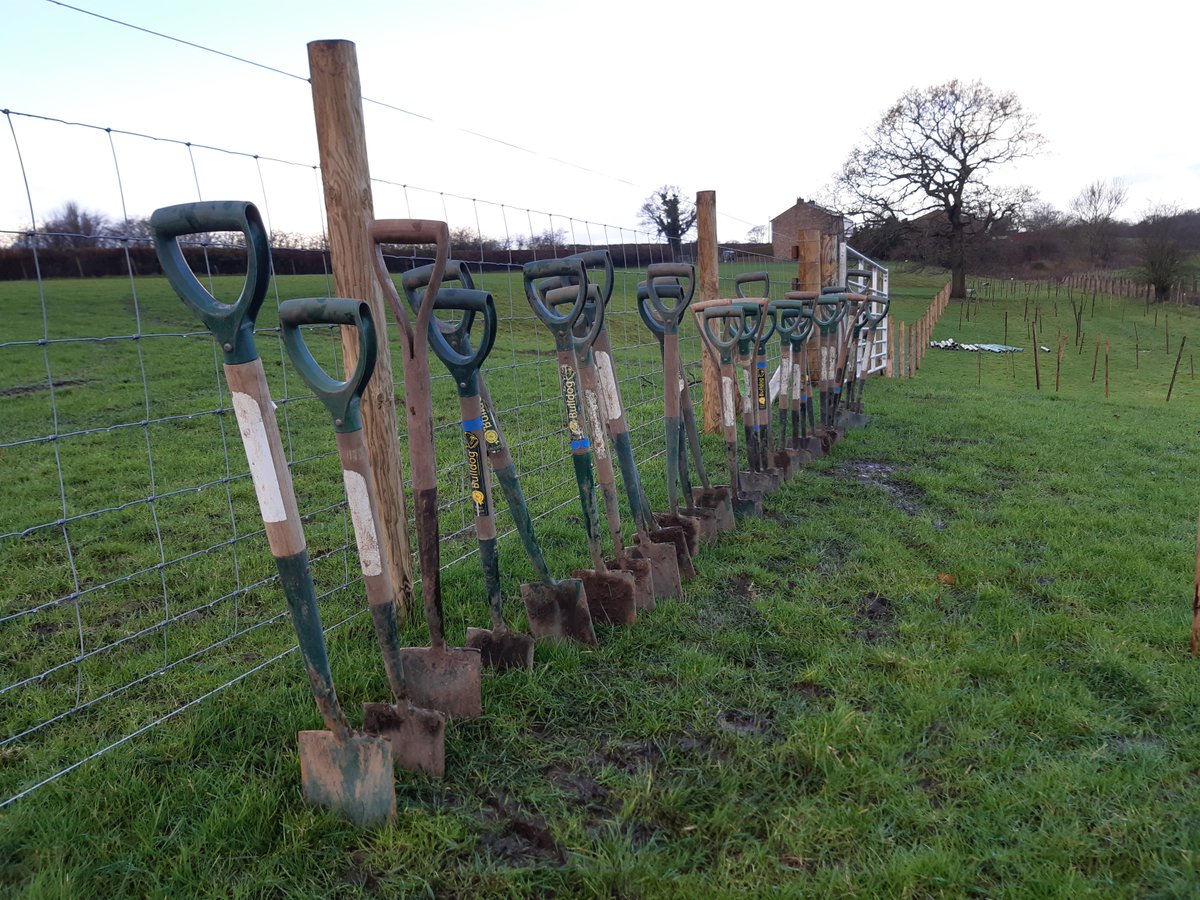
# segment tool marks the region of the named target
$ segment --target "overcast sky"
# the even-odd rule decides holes
[[[1153,202],[1200,208],[1200,116],[1195,111],[1197,5],[1149,0],[1124,6],[1035,3],[787,3],[715,4],[617,0],[595,5],[542,0],[409,2],[229,0],[76,0],[74,6],[274,67],[296,79],[150,35],[44,0],[4,0],[0,35],[0,109],[246,153],[246,157],[10,115],[0,136],[0,230],[20,230],[30,221],[25,178],[37,218],[70,199],[119,218],[147,215],[157,206],[197,199],[251,199],[263,205],[274,229],[316,232],[322,227],[316,153],[306,43],[338,37],[356,42],[364,96],[419,115],[366,105],[370,161],[379,217],[437,217],[493,235],[544,230],[552,222],[581,240],[609,238],[635,226],[640,203],[660,183],[717,191],[720,240],[733,241],[824,186],[862,135],[904,91],[958,77],[1017,93],[1047,139],[1045,154],[1007,173],[1061,209],[1090,180],[1119,176],[1130,188],[1123,216],[1135,217]]]

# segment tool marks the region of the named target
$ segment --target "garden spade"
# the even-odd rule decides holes
[[[393,219],[372,221],[369,229],[375,250],[374,261],[377,279],[389,301],[400,334],[411,471],[421,573],[421,593],[430,639],[430,647],[401,649],[409,696],[417,705],[437,709],[456,717],[474,717],[482,714],[480,653],[475,649],[446,646],[440,572],[440,545],[433,431],[431,379],[428,357],[428,336],[436,298],[445,269],[449,239],[446,223],[428,220]],[[385,265],[383,245],[433,244],[436,248],[435,263],[418,312],[414,315],[406,308]]]
[[[467,646],[479,650],[484,664],[501,671],[511,668],[532,668],[534,645],[532,637],[510,629],[504,618],[497,539],[489,472],[485,461],[486,447],[480,392],[480,368],[494,344],[497,320],[493,298],[488,292],[442,287],[435,301],[435,309],[469,312],[483,323],[477,347],[472,349],[469,329],[456,331],[453,345],[436,321],[430,322],[429,345],[451,374],[458,394],[470,495],[475,513],[475,525],[492,629],[467,628]],[[405,280],[406,294],[411,304],[418,299]]]
[[[445,716],[440,712],[415,706],[408,700],[396,616],[396,593],[385,561],[386,547],[381,545],[377,495],[362,429],[361,397],[373,371],[377,355],[377,337],[369,305],[362,301],[343,299],[306,299],[285,301],[278,309],[282,339],[292,365],[331,415],[368,603],[394,703],[367,703],[364,708],[364,730],[389,740],[395,760],[402,768],[444,776]],[[356,328],[359,350],[355,371],[342,382],[331,377],[320,367],[307,346],[301,326],[320,324]]]
[[[785,479],[785,471],[774,465],[769,389],[767,371],[767,350],[770,339],[777,329],[775,309],[768,300],[770,291],[769,274],[763,271],[738,274],[734,279],[737,296],[746,300],[745,285],[753,283],[761,283],[763,292],[760,298],[754,298],[762,304],[758,329],[751,346],[752,360],[747,362],[747,389],[751,396],[752,420],[758,435],[758,448],[759,470],[770,479],[773,490]]]
[[[687,384],[679,349],[679,326],[694,294],[695,276],[693,265],[651,264],[647,269],[647,280],[638,287],[637,299],[639,314],[659,343],[664,363],[664,389],[677,389],[683,432],[687,439],[687,448],[680,436],[678,451],[681,487],[690,504],[684,514],[699,518],[703,528],[710,528],[714,532],[731,530],[736,526],[729,487],[715,487],[711,484],[703,457],[691,394]],[[690,480],[688,462],[688,447],[702,486],[693,487]],[[672,374],[668,360],[673,355],[677,370]]]
[[[750,300],[737,300],[734,305],[741,306],[745,315],[737,343],[737,354],[742,370],[745,391],[741,407],[743,426],[747,444],[747,471],[743,473],[742,480],[743,488],[760,494],[775,490],[779,485],[779,472],[768,468],[761,424],[759,420],[757,378],[751,374],[755,371],[756,349],[767,315],[767,300],[762,298]]]
[[[583,264],[577,260],[535,260],[523,266],[525,292],[532,309],[554,337],[567,420],[568,438],[580,499],[588,545],[594,568],[574,572],[584,582],[592,617],[618,624],[631,624],[637,619],[633,577],[626,572],[609,571],[605,563],[600,537],[600,525],[590,441],[581,407],[581,393],[575,349],[577,340],[588,344],[595,335],[574,336],[573,329],[586,305],[588,284]],[[575,301],[564,314],[559,312],[548,303],[546,281],[552,279],[555,285],[565,282],[574,285]],[[602,307],[592,322],[592,330],[598,330],[603,321]]]
[[[837,338],[840,324],[847,313],[847,296],[843,293],[822,293],[816,301],[814,316],[818,339],[817,356],[820,402],[820,422],[816,432],[827,450],[841,437],[833,418],[834,394],[833,389],[837,373],[839,354],[839,342]]]
[[[693,308],[701,338],[712,353],[718,357],[721,388],[721,426],[725,445],[731,492],[736,512],[741,515],[762,515],[762,493],[742,489],[742,475],[739,471],[737,441],[737,416],[735,400],[735,372],[732,352],[745,325],[745,309],[739,305],[731,305],[724,301],[708,301]]]
[[[788,292],[783,301],[774,301],[781,340],[780,389],[778,405],[778,419],[779,425],[775,455],[776,466],[784,470],[789,477],[797,473],[800,467],[813,459],[811,454],[798,446],[800,426],[800,409],[799,402],[803,389],[800,364],[803,342],[811,330],[812,320],[800,298],[795,296],[803,292]],[[789,422],[792,427],[792,438],[788,437]]]
[[[807,454],[813,459],[821,458],[827,454],[827,449],[821,439],[816,436],[813,392],[809,363],[811,358],[809,345],[814,334],[814,318],[818,293],[807,291],[785,292],[785,300],[796,300],[800,306],[800,321],[790,336],[793,362],[792,429],[792,447]]]
[[[834,291],[826,289],[826,296],[843,298],[846,306],[846,312],[843,319],[833,378],[830,417],[839,434],[843,433],[846,426],[841,417],[843,409],[844,389],[848,377],[847,369],[852,351],[857,362],[858,345],[865,322],[862,315],[868,299],[864,294],[847,292],[842,290]]]
[[[213,334],[223,353],[224,370],[272,556],[275,560],[314,697],[327,730],[299,732],[298,738],[303,794],[308,804],[330,808],[359,825],[379,825],[395,820],[396,808],[392,750],[386,738],[352,732],[336,696],[300,516],[265,374],[253,337],[254,324],[269,284],[271,265],[267,231],[254,204],[236,201],[207,201],[160,208],[150,217],[156,253],[172,288]],[[246,283],[234,304],[220,303],[202,286],[186,263],[177,239],[183,236],[218,231],[240,231],[245,237],[248,255]]]
[[[653,610],[655,606],[655,587],[650,562],[634,549],[626,547],[620,516],[614,470],[594,361],[593,344],[598,330],[592,328],[592,320],[598,313],[600,294],[596,285],[588,283],[586,305],[573,330],[577,338],[576,355],[579,365],[579,378],[597,477],[614,552],[614,559],[605,561],[608,566],[627,572],[635,578],[635,601],[639,610]],[[578,287],[566,286],[546,291],[547,302],[554,307],[573,303]]]
[[[698,534],[678,526],[660,526],[650,509],[635,461],[606,323],[602,320],[593,345],[593,357],[598,377],[606,428],[617,460],[636,529],[634,550],[651,563],[656,597],[682,597],[682,579],[696,576],[690,556],[698,544]],[[595,269],[601,271],[600,300],[606,310],[611,297],[614,285],[612,258],[606,249],[577,254],[570,258],[580,260],[586,271]]]
[[[596,639],[583,582],[576,578],[557,580],[552,576],[538,541],[516,469],[482,371],[478,373],[485,445],[490,468],[504,495],[524,550],[540,579],[537,583],[521,584],[521,592],[531,631],[536,637],[566,639],[595,645]],[[453,347],[461,336],[469,333],[474,313],[467,308],[457,324],[434,318]],[[403,278],[406,296],[427,286],[433,267],[428,265],[408,271]],[[465,263],[449,261],[442,283],[458,280],[466,289],[473,289],[473,281]]]
[[[861,372],[856,372],[856,377],[851,386],[849,409],[853,425],[864,426],[870,421],[864,410],[864,395],[871,355],[871,348],[880,324],[887,316],[890,306],[890,298],[885,294],[871,293],[870,297],[871,301],[867,306],[865,315],[867,323],[864,340],[865,348]]]

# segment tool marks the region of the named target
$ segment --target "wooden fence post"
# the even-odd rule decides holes
[[[697,243],[698,289],[700,301],[716,299],[719,294],[719,273],[715,191],[698,191],[696,198],[697,226],[698,232]],[[716,363],[701,340],[703,417],[703,426],[706,433],[719,433],[721,428],[720,417],[721,404],[719,371]]]
[[[386,335],[391,314],[373,269],[374,249],[367,230],[374,216],[355,44],[342,39],[308,43],[311,83],[335,288],[337,295],[368,302],[381,336]],[[398,595],[397,600],[402,612],[412,608],[414,594],[401,461],[397,437],[394,382],[388,341],[380,340],[374,374],[362,399],[363,430],[378,494],[382,553]],[[346,373],[351,373],[357,363],[358,339],[353,328],[345,327],[340,332]]]

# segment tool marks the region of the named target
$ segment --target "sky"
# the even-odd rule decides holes
[[[261,206],[273,230],[319,233],[323,227],[317,144],[308,75],[307,42],[342,38],[355,44],[364,98],[365,118],[376,216],[440,218],[496,237],[561,228],[577,241],[634,240],[640,203],[660,184],[717,192],[719,240],[730,242],[826,186],[854,146],[904,91],[960,78],[1016,93],[1046,139],[1043,155],[1010,167],[997,181],[1027,185],[1060,210],[1093,179],[1122,177],[1129,191],[1121,216],[1134,219],[1154,203],[1200,208],[1200,117],[1194,112],[1196,5],[1145,0],[1135,6],[952,2],[817,4],[768,0],[742,5],[616,0],[594,5],[548,0],[405,0],[388,4],[358,0],[206,0],[200,4],[152,0],[74,0],[70,7],[47,0],[0,0],[0,108],[9,111],[0,134],[0,240],[72,200],[114,218],[146,216],[159,206],[199,199],[251,199]],[[258,63],[251,65],[95,17],[78,8]]]

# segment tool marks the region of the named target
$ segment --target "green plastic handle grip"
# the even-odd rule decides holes
[[[824,294],[817,300],[814,310],[814,319],[819,326],[827,329],[840,321],[844,316],[847,310],[847,301],[845,292]]]
[[[677,331],[684,314],[694,295],[695,287],[695,268],[690,264],[660,263],[647,266],[646,290],[647,298],[655,313],[655,317],[661,322],[667,332]],[[665,297],[674,295],[675,291],[659,293],[656,284],[657,279],[683,279],[680,295],[672,298],[677,301],[673,306],[662,302]]]
[[[748,284],[759,283],[763,284],[763,292],[762,297],[768,297],[770,292],[770,284],[769,273],[765,271],[757,271],[738,274],[734,279],[735,290],[738,298],[748,299],[744,291],[744,286]]]
[[[271,267],[269,242],[262,218],[254,204],[247,201],[200,201],[160,208],[153,213],[150,220],[156,253],[171,287],[217,339],[227,364],[237,364],[253,361],[258,355],[253,338],[254,325],[269,284]],[[234,304],[225,304],[215,299],[201,284],[185,260],[177,239],[190,235],[237,230],[245,236],[247,251],[247,276],[239,297]]]
[[[745,327],[745,311],[741,306],[730,306],[724,307],[715,307],[703,310],[700,315],[701,331],[702,337],[713,347],[719,350],[729,350],[737,343],[739,336]],[[713,331],[713,323],[717,320],[721,320],[725,323],[719,331]],[[731,325],[728,320],[737,318],[739,321]]]
[[[443,287],[439,292],[434,304],[435,309],[458,311],[462,313],[462,321],[473,320],[476,314],[482,316],[482,328],[478,347],[472,350],[469,329],[454,328],[449,332],[441,330],[435,323],[439,320],[431,320],[429,331],[430,347],[452,375],[460,392],[465,390],[469,394],[478,394],[478,372],[493,347],[497,330],[497,316],[493,296],[487,291]]]
[[[306,298],[286,301],[280,305],[279,312],[282,339],[291,362],[304,381],[332,415],[335,431],[346,433],[362,430],[360,403],[362,394],[373,372],[377,357],[377,337],[369,304],[363,301],[338,298]],[[335,379],[325,372],[313,356],[305,341],[301,326],[315,324],[354,326],[357,331],[359,346],[358,360],[354,372],[344,380]]]
[[[572,330],[572,344],[576,354],[583,354],[590,350],[598,336],[602,325],[605,308],[601,301],[601,292],[596,285],[589,283],[587,287],[586,302],[582,313]],[[544,294],[547,304],[554,308],[575,302],[577,288],[572,284],[548,289]],[[547,284],[562,279],[552,279],[542,284]]]
[[[555,334],[560,342],[574,342],[582,340],[585,345],[591,344],[603,323],[603,316],[598,312],[591,324],[588,335],[583,337],[573,335],[572,330],[583,312],[588,300],[588,281],[584,264],[580,259],[561,258],[563,259],[537,260],[523,265],[523,277],[526,296],[536,316]],[[576,293],[575,300],[566,313],[559,313],[548,301],[548,291],[558,289],[563,286],[572,286]]]
[[[571,255],[567,259],[579,260],[586,270],[602,270],[604,274],[602,282],[598,285],[601,303],[606,306],[611,298],[614,286],[614,268],[611,255],[607,249],[582,252]]]

